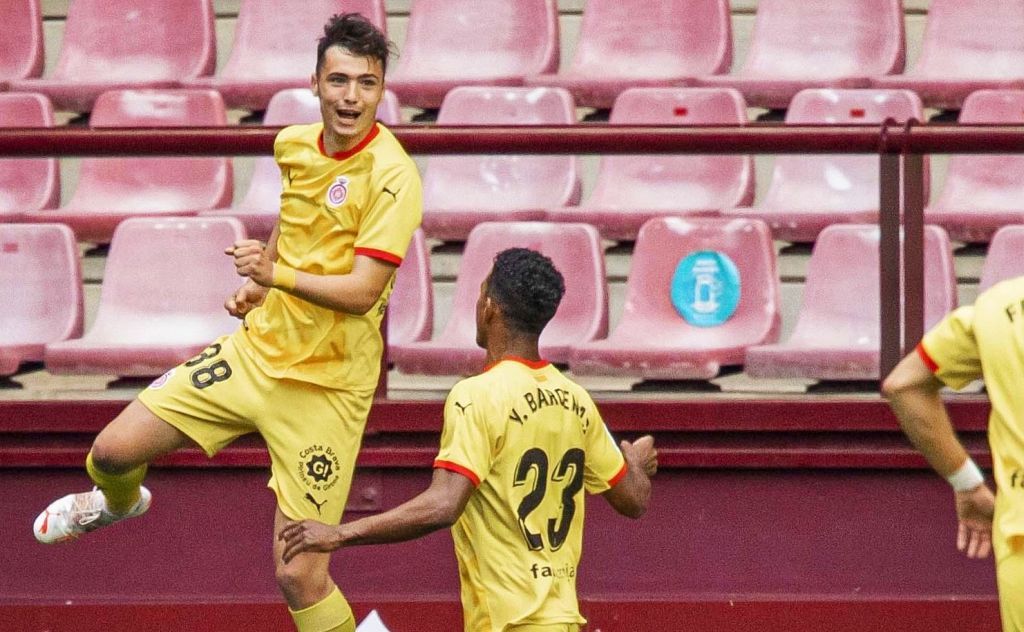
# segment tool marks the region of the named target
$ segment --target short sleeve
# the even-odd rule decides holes
[[[422,216],[422,188],[419,175],[414,164],[409,161],[395,165],[373,180],[374,184],[373,200],[369,209],[360,223],[355,243],[355,253],[383,260],[398,265],[402,262],[414,232],[419,227]]]
[[[917,349],[918,354],[939,380],[955,389],[960,389],[982,376],[981,362],[974,330],[975,306],[965,306],[955,310],[925,334]]]
[[[586,490],[590,493],[601,493],[616,485],[627,472],[627,466],[622,453],[593,403],[591,401],[590,412],[590,421],[585,432],[585,476],[584,481]]]
[[[465,383],[459,383],[451,392],[446,401],[444,411],[444,423],[438,455],[434,462],[434,467],[450,470],[466,476],[475,486],[479,486],[490,470],[493,459],[492,443],[487,422],[480,405],[474,405],[474,398],[470,389],[462,387]]]

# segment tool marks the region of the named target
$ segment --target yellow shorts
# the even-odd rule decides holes
[[[305,382],[268,376],[243,352],[238,350],[232,337],[224,336],[212,343],[203,353],[165,373],[139,395],[139,400],[158,417],[180,430],[198,444],[211,457],[239,436],[257,431],[263,438],[270,452],[272,476],[267,486],[275,492],[281,511],[291,519],[316,519],[333,525],[340,522],[349,491],[355,462],[373,396],[373,390],[357,391],[335,390]]]
[[[505,628],[506,632],[579,632],[580,628],[579,624],[532,624],[512,625]]]
[[[1024,632],[1024,598],[1020,597],[1024,594],[1024,536],[1016,536],[1011,538],[994,540],[996,559],[996,572],[1003,632]]]

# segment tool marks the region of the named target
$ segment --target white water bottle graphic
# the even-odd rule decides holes
[[[695,264],[693,270],[694,278],[693,301],[691,306],[694,312],[701,314],[711,314],[716,312],[719,308],[718,296],[720,288],[720,282],[718,281],[719,267],[715,261],[710,259],[702,259]]]

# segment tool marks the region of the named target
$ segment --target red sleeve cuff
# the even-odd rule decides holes
[[[616,485],[624,478],[628,471],[628,465],[624,462],[622,466],[618,472],[608,481],[609,488],[613,487]]]
[[[919,343],[916,348],[917,353],[927,367],[932,373],[936,373],[938,371],[939,367],[935,361],[930,356],[922,343]]]
[[[366,256],[384,261],[398,266],[402,263],[403,258],[389,252],[377,249],[358,247],[355,250],[355,254],[358,255]]]
[[[435,468],[448,470],[462,475],[469,479],[475,488],[480,486],[480,478],[473,472],[467,468],[458,464],[448,461],[438,459],[434,461],[433,467]]]

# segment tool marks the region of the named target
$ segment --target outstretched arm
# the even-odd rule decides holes
[[[461,474],[439,468],[434,470],[431,484],[425,491],[405,503],[386,512],[336,526],[330,526],[314,520],[306,520],[287,523],[278,536],[285,544],[283,559],[286,564],[298,554],[305,552],[329,552],[345,546],[399,542],[418,538],[439,529],[451,526],[459,518],[475,488],[470,480]]]
[[[234,257],[237,273],[264,288],[274,287],[314,304],[332,310],[357,315],[363,315],[374,306],[396,269],[397,265],[364,255],[356,255],[351,273],[339,275],[320,275],[292,269],[276,262],[276,238],[272,247],[255,240],[240,240],[224,252]]]
[[[935,471],[954,484],[956,508],[959,520],[957,547],[971,557],[984,558],[990,551],[994,498],[990,489],[981,481],[969,478],[970,471],[974,466],[954,431],[939,391],[943,385],[915,351],[901,361],[884,381],[882,387],[883,394],[888,400],[904,432],[912,443],[924,456]],[[967,485],[961,484],[960,480],[968,480]]]
[[[652,436],[646,435],[632,443],[624,440],[619,444],[626,462],[627,473],[615,486],[601,494],[617,512],[630,518],[639,518],[647,511],[651,493],[651,478],[657,471],[657,454]]]

